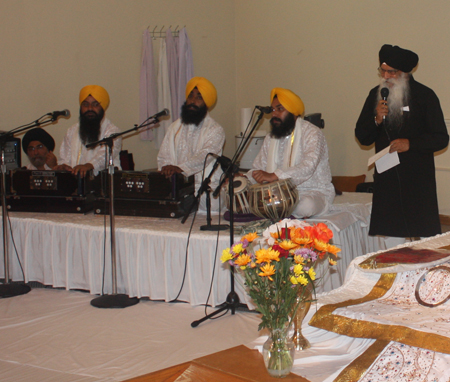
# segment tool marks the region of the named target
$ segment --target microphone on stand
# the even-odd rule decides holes
[[[62,116],[63,117],[70,117],[70,111],[67,109],[65,109],[61,111],[56,111],[46,114],[50,116],[51,116],[52,121],[55,121],[58,117]]]
[[[381,89],[380,94],[383,100],[386,101],[387,101],[387,99],[389,95],[389,89],[385,87]],[[385,122],[385,116],[383,116],[383,122]]]
[[[156,119],[160,117],[165,116],[170,114],[170,111],[166,108],[161,111],[148,118],[149,119]]]
[[[264,107],[265,106],[255,106],[255,108],[266,114],[268,114],[272,113],[272,107],[268,106]]]

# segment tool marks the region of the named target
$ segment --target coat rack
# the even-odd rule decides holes
[[[168,29],[164,30],[165,26],[163,25],[158,31],[158,26],[156,25],[150,33],[150,36],[154,39],[161,38],[165,38],[167,30],[171,28],[172,26],[171,24]],[[178,24],[174,31],[172,31],[172,33],[173,37],[178,37],[179,35],[179,26]],[[149,28],[148,26],[147,30]]]

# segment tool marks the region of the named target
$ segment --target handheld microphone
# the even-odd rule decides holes
[[[268,106],[264,107],[265,106],[255,106],[255,108],[266,114],[268,114],[272,113],[272,107]]]
[[[380,94],[383,100],[386,101],[387,101],[387,99],[389,95],[389,89],[385,87],[381,89]],[[385,116],[383,116],[383,123],[385,120]]]
[[[53,121],[54,121],[59,117],[61,116],[66,117],[70,117],[70,111],[67,109],[65,109],[61,111],[55,111],[46,115],[50,115]]]
[[[156,119],[160,117],[165,116],[170,114],[170,111],[166,108],[161,111],[157,113],[150,117],[148,118]]]

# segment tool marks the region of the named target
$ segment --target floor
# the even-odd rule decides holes
[[[110,382],[121,381],[184,362],[242,344],[249,345],[260,335],[257,329],[260,318],[257,313],[238,309],[235,315],[228,313],[222,317],[204,322],[196,328],[191,328],[191,322],[202,318],[205,313],[204,307],[181,303],[156,302],[143,299],[137,305],[123,309],[101,309],[90,306],[90,301],[95,297],[85,292],[40,288],[34,288],[28,294],[0,300],[0,381],[5,382]],[[209,308],[208,313],[215,311]]]

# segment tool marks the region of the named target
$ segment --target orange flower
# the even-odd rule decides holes
[[[283,240],[283,241],[279,243],[279,246],[284,249],[286,250],[290,250],[294,248],[298,247],[298,244],[294,243],[290,240]]]
[[[305,230],[301,228],[293,228],[295,229],[291,229],[291,240],[295,243],[299,245],[307,246],[311,244],[312,240],[312,238],[310,232]]]
[[[245,268],[251,261],[251,259],[249,255],[245,254],[242,254],[244,255],[240,255],[236,260],[235,258],[235,264],[241,267],[241,269],[245,269]]]
[[[314,228],[315,228],[316,238],[327,243],[333,238],[333,232],[328,228],[326,224],[322,223],[318,223]]]
[[[273,281],[273,280],[270,276],[274,275],[275,273],[275,266],[270,264],[266,264],[260,268],[261,272],[258,275],[262,277],[268,277],[269,279],[269,280]]]
[[[314,247],[317,251],[322,252],[327,252],[328,246],[328,244],[327,243],[317,239],[314,239]],[[322,258],[323,256],[318,255]]]
[[[256,263],[269,263],[272,261],[279,261],[279,252],[271,249],[270,249],[263,248],[256,251],[255,254],[256,259]]]
[[[328,252],[333,255],[336,256],[337,256],[337,253],[341,251],[341,249],[333,245],[329,244],[328,243],[327,252]]]
[[[249,233],[244,236],[243,236],[241,240],[244,241],[242,240],[247,240],[249,242],[253,242],[258,236],[256,232],[252,232],[254,233]]]

